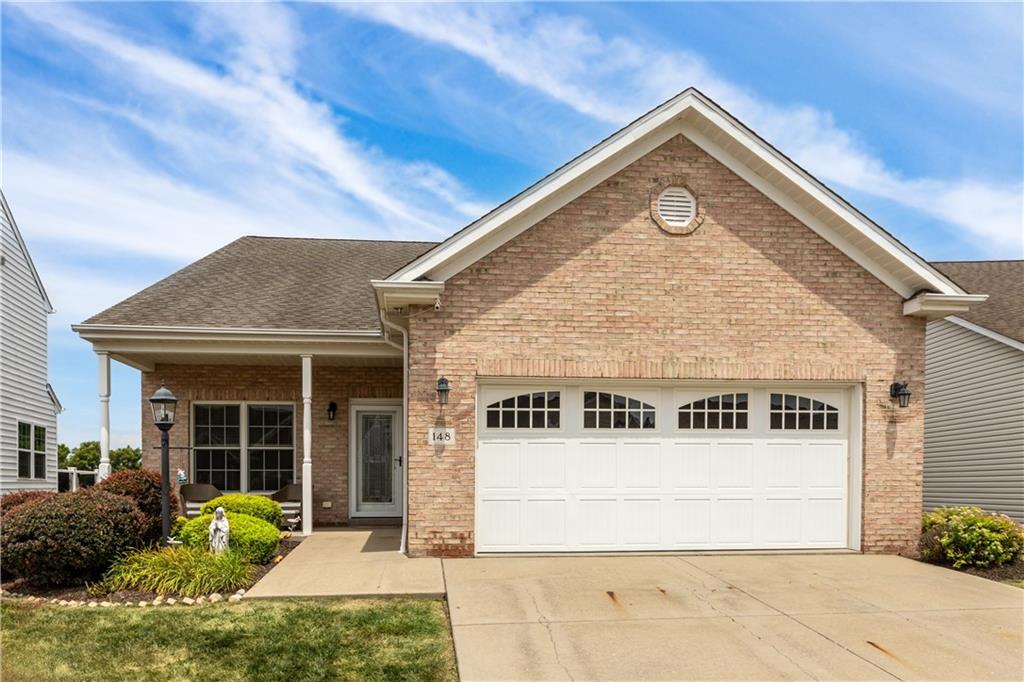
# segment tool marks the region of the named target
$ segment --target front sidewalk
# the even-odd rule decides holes
[[[245,594],[247,599],[305,597],[417,596],[422,597],[444,597],[445,588],[440,558],[409,558],[399,552],[400,529],[391,527],[315,531]]]

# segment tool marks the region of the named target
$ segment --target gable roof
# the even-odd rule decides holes
[[[380,331],[380,320],[376,299],[370,281],[381,277],[435,245],[431,242],[407,242],[264,237],[244,236],[89,319],[79,326],[106,325],[223,329]]]
[[[5,196],[2,190],[0,190],[0,208],[11,227],[16,240],[25,258],[42,300],[42,302],[47,313],[51,313],[55,312],[54,308],[49,298],[44,286],[21,234]]]
[[[689,88],[641,117],[390,275],[388,281],[411,282],[419,280],[444,281],[677,134],[682,134],[822,236],[903,297],[908,299],[923,291],[962,297],[966,292],[899,241],[695,88]]]
[[[989,294],[988,300],[971,308],[968,312],[958,314],[959,318],[1020,342],[1024,342],[1024,260],[1000,260],[996,261],[956,261],[932,262],[935,267],[970,292],[984,292]]]

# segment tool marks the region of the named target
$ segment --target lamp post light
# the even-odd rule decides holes
[[[162,382],[160,387],[149,399],[153,415],[154,424],[161,432],[161,482],[162,504],[162,541],[165,546],[169,544],[170,526],[169,453],[169,431],[174,424],[177,399],[171,391]]]

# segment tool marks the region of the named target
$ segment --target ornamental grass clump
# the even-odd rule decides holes
[[[226,512],[229,525],[229,548],[240,554],[247,561],[258,564],[266,564],[272,559],[278,548],[280,540],[280,532],[276,526],[262,519],[235,512]],[[205,514],[185,522],[178,534],[178,538],[185,546],[197,548],[208,548],[210,523],[214,514]]]
[[[280,526],[283,516],[280,505],[275,501],[263,496],[248,494],[235,493],[219,496],[205,503],[201,509],[201,514],[213,514],[217,507],[223,507],[226,512],[235,512],[262,519],[276,526]]]
[[[937,509],[924,515],[920,545],[922,558],[930,562],[948,564],[957,569],[972,567],[996,567],[1019,559],[1024,549],[1024,529],[1006,516],[987,512],[977,507],[947,507]]]
[[[136,590],[155,593],[160,595],[173,594],[192,598],[217,592],[230,592],[251,586],[255,578],[256,568],[245,560],[241,554],[230,550],[215,554],[205,549],[196,547],[169,547],[160,549],[151,549],[125,554],[104,575],[102,584],[106,591]]]

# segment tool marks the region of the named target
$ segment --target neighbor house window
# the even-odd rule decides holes
[[[486,428],[499,428],[503,429],[516,428],[523,429],[556,428],[560,427],[560,391],[538,391],[509,397],[489,404],[486,409]]]
[[[41,426],[18,422],[18,478],[26,478],[45,479],[47,474],[46,469],[46,428]]]
[[[711,396],[680,406],[678,412],[678,429],[746,429],[748,425],[748,393],[727,393],[722,395]]]
[[[638,399],[618,394],[585,390],[583,406],[584,428],[611,429],[655,429],[655,407]]]
[[[194,482],[211,484],[221,491],[272,492],[294,481],[294,407],[288,404],[196,404],[194,408],[193,429]]]
[[[770,428],[774,430],[839,430],[839,419],[838,408],[824,402],[807,397],[793,394],[770,393]]]

